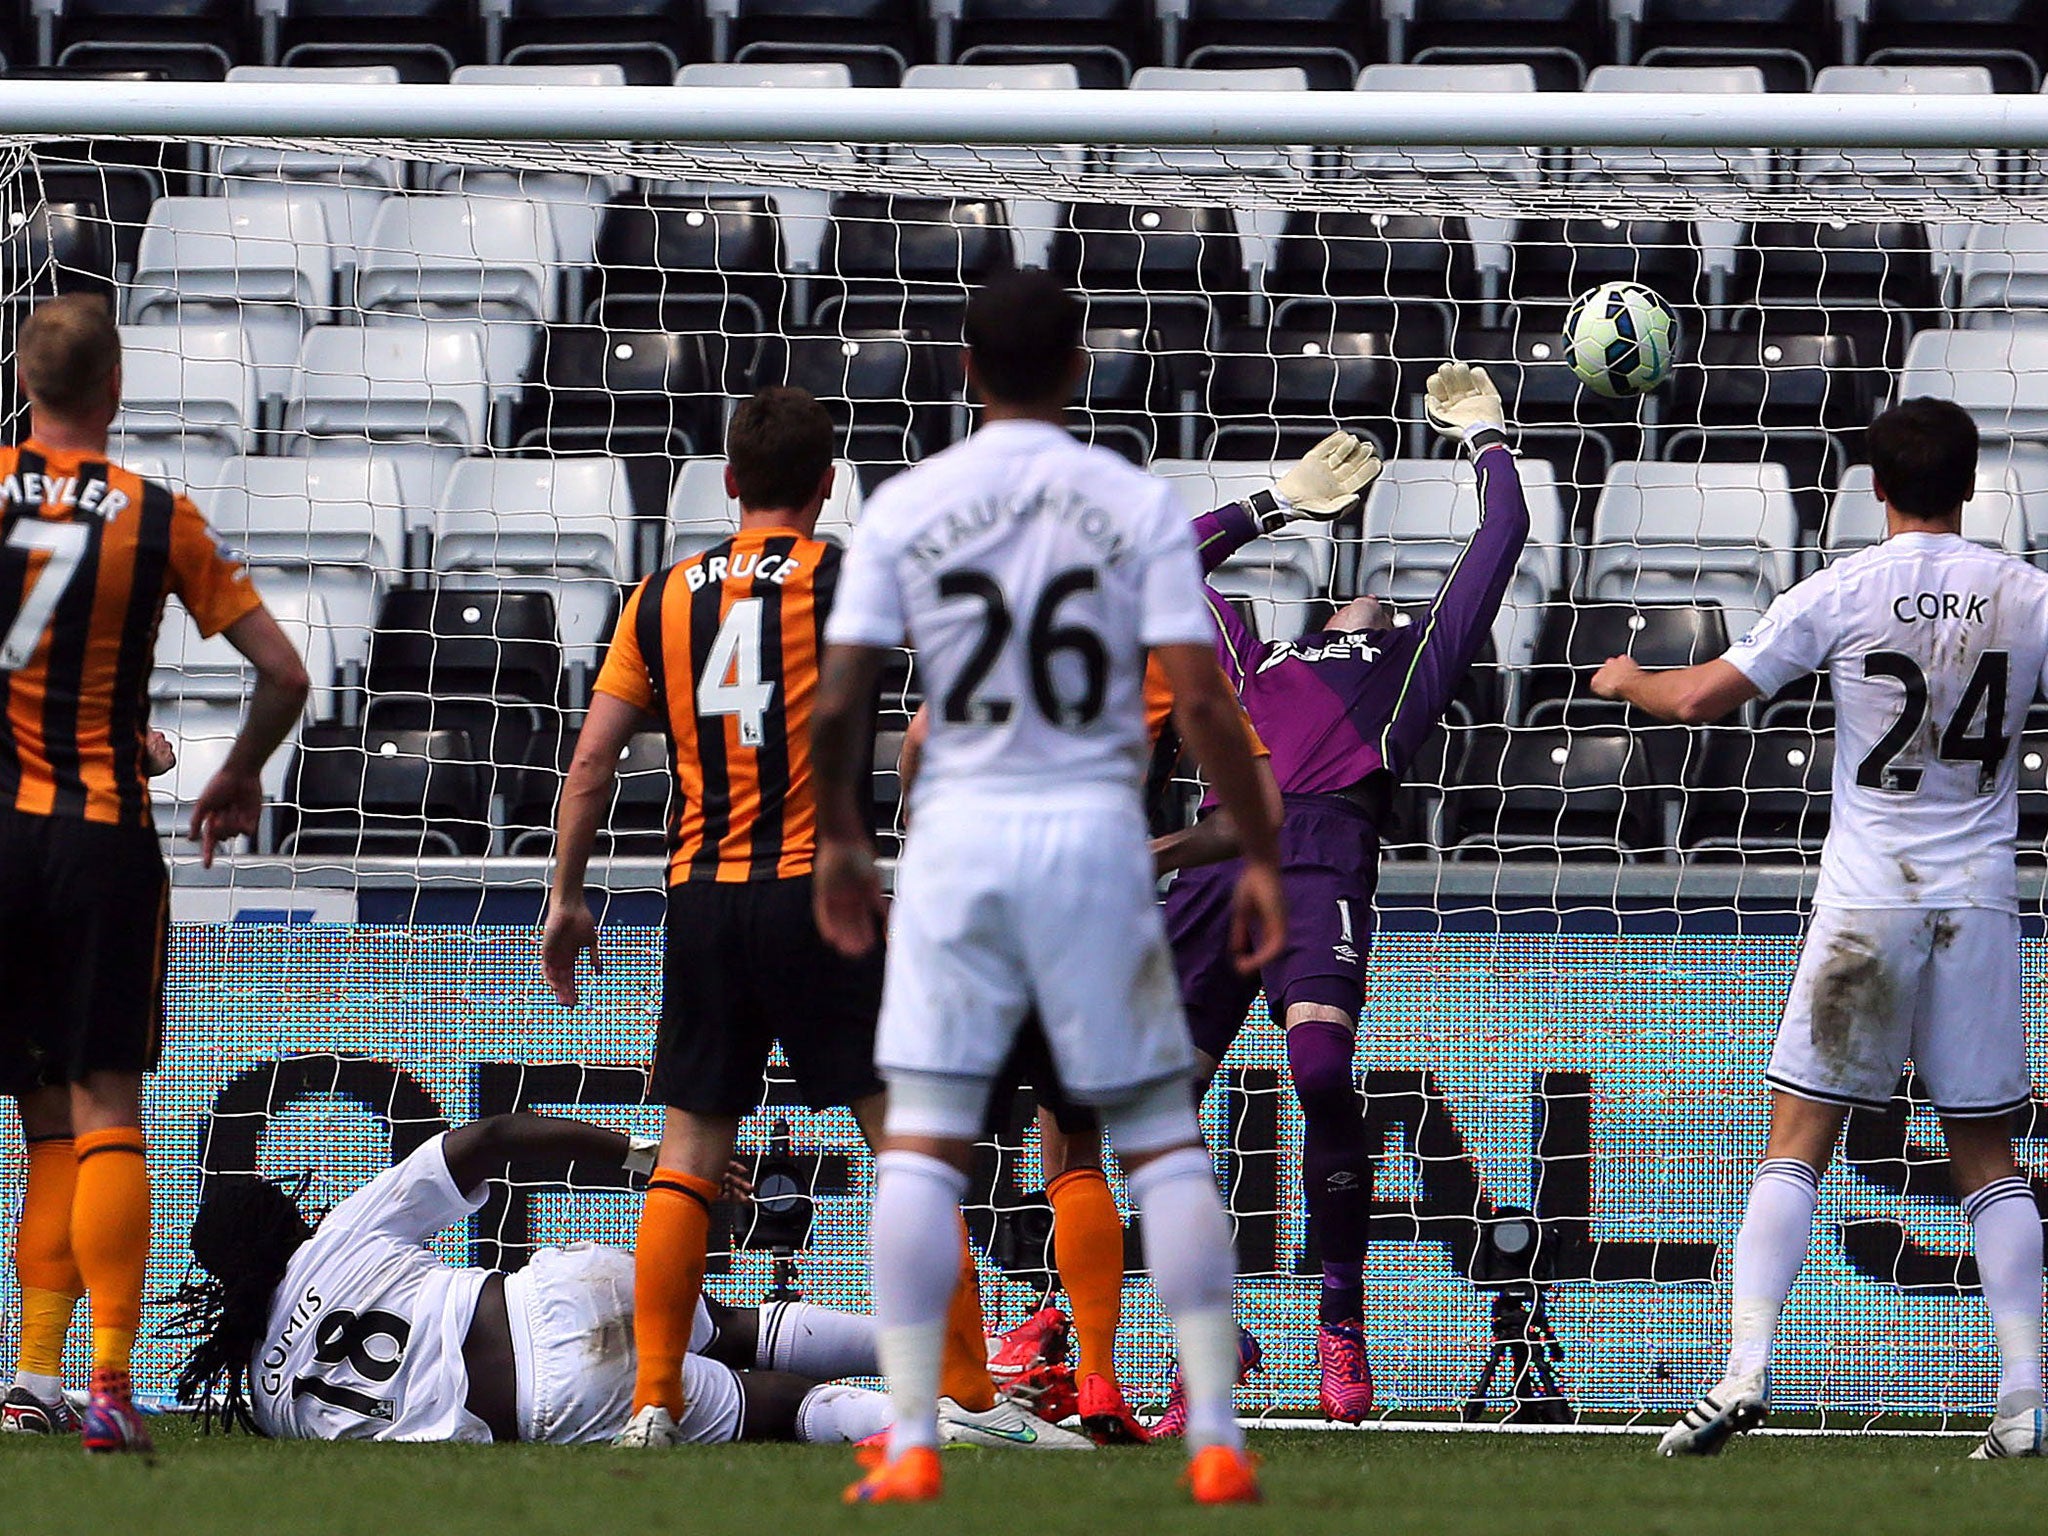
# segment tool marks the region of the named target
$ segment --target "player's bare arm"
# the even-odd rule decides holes
[[[1278,820],[1266,798],[1242,724],[1240,710],[1210,648],[1202,645],[1160,646],[1154,653],[1172,684],[1175,700],[1174,719],[1183,739],[1210,780],[1222,808],[1235,822],[1245,862],[1233,899],[1232,952],[1238,969],[1247,974],[1268,964],[1279,952],[1287,931],[1279,871]]]
[[[1716,721],[1759,696],[1759,690],[1736,666],[1720,658],[1688,667],[1649,672],[1629,657],[1616,655],[1603,664],[1590,683],[1593,692],[1602,699],[1627,703],[1663,721],[1692,725]]]
[[[580,997],[575,974],[578,956],[589,953],[593,974],[603,974],[596,927],[585,893],[586,870],[599,827],[610,803],[620,755],[635,733],[649,727],[649,718],[638,707],[611,694],[594,693],[558,803],[555,844],[556,866],[542,943],[542,967],[558,1003],[575,1008]]]
[[[1219,808],[1187,828],[1151,840],[1156,875],[1162,876],[1182,870],[1222,862],[1239,856],[1244,848],[1235,819],[1228,810]],[[1268,757],[1254,757],[1253,766],[1267,811],[1277,825],[1283,813],[1283,799]]]
[[[860,807],[859,787],[865,766],[861,759],[877,684],[887,653],[875,646],[831,645],[825,653],[813,719],[812,764],[816,791],[818,832],[814,882],[815,915],[821,935],[838,950],[852,957],[868,952],[876,942],[883,901],[867,821]]]
[[[225,629],[226,638],[256,670],[256,684],[244,724],[224,763],[201,793],[194,806],[189,835],[201,845],[203,866],[211,867],[217,846],[238,836],[252,835],[258,830],[263,800],[260,769],[300,720],[310,688],[310,678],[295,646],[266,608],[257,607]]]

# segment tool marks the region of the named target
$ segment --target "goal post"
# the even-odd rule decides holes
[[[660,1002],[665,770],[658,746],[629,750],[604,857],[606,972],[572,1013],[546,995],[535,955],[555,789],[622,591],[730,527],[718,456],[730,406],[762,383],[804,382],[834,410],[845,466],[821,528],[843,540],[873,487],[971,426],[957,367],[959,308],[988,272],[1048,264],[1084,297],[1090,355],[1075,430],[1171,479],[1192,513],[1248,492],[1336,423],[1373,436],[1390,465],[1358,513],[1255,542],[1215,575],[1266,639],[1290,639],[1360,592],[1412,611],[1432,596],[1477,519],[1471,475],[1425,429],[1420,384],[1449,355],[1484,362],[1507,393],[1535,527],[1486,652],[1391,813],[1356,1072],[1374,1158],[1366,1331],[1383,1412],[1408,1418],[1459,1411],[1506,1322],[1476,1253],[1497,1222],[1530,1213],[1572,1404],[1608,1422],[1670,1416],[1719,1377],[1733,1236],[1764,1132],[1762,1074],[1826,823],[1833,740],[1826,687],[1789,691],[1721,730],[1654,729],[1588,698],[1589,669],[1617,650],[1660,664],[1707,659],[1803,574],[1882,535],[1859,438],[1873,411],[1904,394],[1953,394],[1980,420],[1987,450],[1965,534],[2048,560],[2048,97],[449,86],[2,81],[0,92],[0,343],[37,296],[85,287],[117,306],[129,360],[118,456],[192,494],[307,653],[316,684],[305,722],[271,769],[263,834],[209,872],[174,833],[247,697],[239,662],[171,615],[158,651],[153,714],[183,758],[156,790],[174,881],[167,1056],[148,1093],[157,1225],[150,1294],[175,1286],[203,1173],[309,1171],[325,1204],[443,1125],[515,1107],[570,1111],[650,1132],[659,1118],[638,1100]],[[1989,1409],[1993,1343],[1930,1112],[1909,1079],[1886,1114],[1857,1112],[1785,1324],[1773,1403],[1837,1426],[1964,1421]],[[1317,1253],[1306,1237],[1284,1044],[1259,1008],[1202,1111],[1238,1231],[1240,1314],[1268,1351],[1244,1410],[1314,1411]],[[850,1115],[803,1108],[778,1065],[742,1138],[769,1202],[736,1215],[712,1260],[712,1289],[741,1303],[791,1281],[821,1303],[864,1308],[868,1167]],[[1039,1155],[1019,1106],[1000,1106],[1001,1133],[979,1150],[970,1213],[992,1318],[1017,1323],[1051,1286]],[[1671,382],[1643,400],[1602,401],[1570,379],[1557,329],[1574,294],[1616,278],[1655,288],[1684,333]],[[635,1197],[580,1177],[508,1180],[446,1257],[517,1264],[534,1243],[630,1240]],[[1132,1269],[1123,1362],[1136,1401],[1160,1400],[1168,1336],[1148,1278]],[[2024,847],[2048,830],[2048,725],[2021,743]],[[919,697],[910,665],[892,671],[879,725],[887,744]],[[894,845],[899,787],[886,749],[875,764],[880,833]],[[2028,1025],[2048,998],[2039,924],[2026,937]],[[175,1347],[151,1340],[137,1369],[161,1391]]]

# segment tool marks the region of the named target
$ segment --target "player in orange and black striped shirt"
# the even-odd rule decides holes
[[[650,576],[628,599],[600,676],[560,800],[554,888],[542,951],[548,979],[565,1006],[577,1002],[576,961],[586,949],[597,962],[596,932],[584,892],[585,871],[620,753],[635,732],[657,726],[667,734],[674,774],[662,1022],[649,1093],[668,1108],[662,1147],[636,1238],[637,1385],[626,1443],[663,1444],[689,1433],[681,1372],[705,1262],[709,1215],[742,1117],[758,1105],[769,1052],[779,1038],[801,1093],[813,1106],[852,1105],[865,1128],[878,1128],[881,1089],[871,1061],[880,990],[879,959],[848,960],[821,940],[812,916],[813,809],[808,746],[820,637],[839,568],[840,550],[813,535],[832,482],[834,429],[825,409],[799,389],[764,390],[741,406],[729,427],[727,489],[743,508],[739,532],[711,549]]]
[[[162,1021],[168,883],[148,798],[148,682],[165,599],[177,594],[206,634],[223,633],[255,664],[259,681],[242,734],[196,805],[193,829],[210,864],[216,842],[255,830],[263,796],[258,771],[298,718],[308,681],[295,650],[189,501],[108,461],[108,432],[121,398],[119,333],[101,300],[76,294],[39,305],[17,335],[17,372],[32,409],[30,439],[0,451],[0,1090],[18,1098],[31,1172],[17,1237],[17,1263],[24,1287],[22,1365],[4,1406],[7,1428],[69,1428],[56,1371],[80,1284],[92,1294],[96,1367],[82,1437],[87,1450],[147,1450],[148,1440],[130,1400],[127,1373],[148,1250],[148,1190],[140,1125],[141,1077],[156,1064]]]

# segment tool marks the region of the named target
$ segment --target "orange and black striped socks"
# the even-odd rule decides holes
[[[150,1191],[141,1129],[117,1126],[76,1136],[76,1180],[71,1212],[70,1237],[78,1272],[90,1297],[94,1334],[94,1370],[128,1371],[139,1320],[150,1242]]]
[[[1054,1214],[1053,1242],[1056,1267],[1071,1310],[1078,1353],[1077,1377],[1094,1373],[1116,1382],[1114,1347],[1120,1319],[1124,1268],[1124,1230],[1113,1194],[1100,1168],[1076,1168],[1057,1177],[1046,1189]]]
[[[652,1405],[663,1406],[679,1421],[685,1410],[682,1375],[706,1268],[711,1206],[721,1193],[715,1183],[669,1168],[658,1168],[649,1183],[635,1241],[635,1326],[637,1366],[633,1411]]]
[[[28,1177],[17,1229],[16,1259],[22,1297],[22,1328],[16,1380],[49,1402],[61,1391],[62,1356],[75,1305],[85,1288],[72,1252],[71,1227],[77,1167],[75,1143],[69,1136],[31,1139],[27,1146]]]
[[[994,1386],[988,1371],[988,1350],[977,1269],[963,1218],[958,1223],[961,1271],[948,1316],[939,1395],[950,1398],[969,1412],[984,1412],[996,1405]]]

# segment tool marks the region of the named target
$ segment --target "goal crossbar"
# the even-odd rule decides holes
[[[9,81],[0,93],[0,135],[28,137],[435,139],[573,142],[696,140],[760,143],[882,143],[948,145],[1084,145],[1573,146],[2034,149],[2048,147],[2048,96],[1713,95],[1544,93],[1485,95],[1428,92],[1016,91],[697,87],[673,90],[628,87]]]

